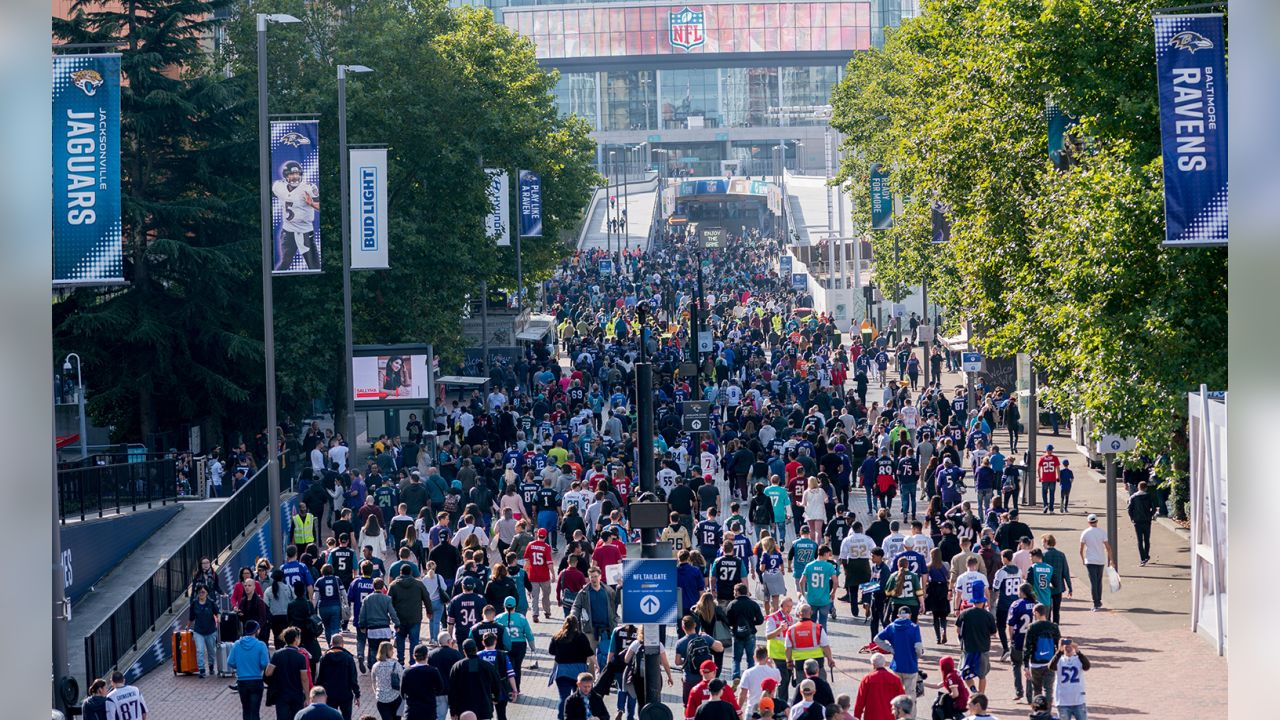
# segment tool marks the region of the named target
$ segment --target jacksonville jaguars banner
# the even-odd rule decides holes
[[[520,236],[525,237],[542,237],[542,195],[540,174],[527,170],[519,170],[519,179]]]
[[[509,221],[510,215],[509,181],[507,171],[498,169],[485,169],[487,180],[486,194],[490,204],[490,211],[485,217],[485,232],[488,237],[495,238],[497,246],[511,246]]]
[[[59,55],[53,57],[52,113],[53,123],[53,285],[58,286],[114,284],[124,282],[121,213],[120,142],[120,54],[93,54],[89,55]]]
[[[1154,19],[1165,191],[1166,246],[1226,245],[1228,237],[1227,98],[1223,20],[1222,14],[1195,14],[1191,15],[1156,15]]]
[[[271,191],[274,247],[273,275],[318,273],[321,269],[320,207],[318,190],[319,178],[318,120],[275,120],[271,122],[271,144],[270,149],[272,177]]]
[[[351,201],[351,245],[350,256],[352,269],[389,269],[387,195],[387,150],[383,148],[350,149],[350,168],[349,189]]]
[[[879,163],[871,163],[870,172],[871,230],[884,230],[892,228],[894,223],[894,217],[893,196],[888,183],[888,175],[883,170]]]

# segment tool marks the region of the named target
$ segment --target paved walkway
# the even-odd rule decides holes
[[[613,213],[608,213],[608,203],[604,199],[596,205],[595,211],[588,221],[587,233],[581,246],[583,250],[612,247],[615,251],[624,247],[633,248],[638,247],[647,248],[650,228],[657,199],[657,195],[651,181],[646,191],[643,184],[633,184],[627,188],[628,192],[624,194],[622,188],[618,188],[614,191],[620,202],[625,200],[628,220],[627,234],[609,234],[606,220]]]
[[[1071,563],[1076,598],[1063,601],[1063,634],[1074,639],[1095,664],[1086,677],[1091,720],[1146,718],[1165,720],[1197,720],[1222,715],[1226,696],[1226,663],[1207,640],[1190,632],[1190,578],[1187,541],[1161,526],[1153,530],[1153,562],[1144,568],[1138,568],[1132,530],[1126,518],[1120,519],[1120,570],[1125,582],[1120,594],[1104,593],[1105,612],[1090,613],[1088,582],[1078,558],[1078,535],[1089,512],[1105,512],[1105,486],[1087,466],[1069,438],[1046,435],[1040,441],[1041,451],[1047,442],[1078,471],[1070,514],[1042,515],[1036,507],[1021,514],[1038,536],[1052,531]],[[239,718],[238,698],[224,679],[180,677],[160,669],[138,681],[154,718]],[[869,670],[868,657],[856,651],[869,640],[869,628],[843,614],[830,625],[837,666],[834,685],[836,693],[856,694],[858,680]],[[552,719],[558,695],[546,682],[551,660],[543,653],[535,653],[528,659],[520,702],[507,708],[511,720]],[[1001,720],[1027,717],[1028,706],[1012,702],[1013,686],[1009,663],[998,661],[998,640],[995,644],[988,690],[994,715]],[[938,648],[926,626],[926,669],[936,681],[938,659],[944,653],[959,657],[953,627],[950,645]],[[557,625],[543,623],[533,626],[542,649]],[[683,717],[677,695],[669,687],[663,697],[677,718]],[[927,691],[917,717],[928,717],[934,692]],[[946,374],[944,388],[962,383],[960,375]],[[362,676],[363,693],[373,697],[367,676]],[[605,700],[611,711],[616,705],[615,695]],[[273,711],[265,708],[264,718],[273,718]],[[370,703],[363,712],[374,712]]]

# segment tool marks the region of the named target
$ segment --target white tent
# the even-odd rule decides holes
[[[1199,392],[1188,394],[1192,565],[1192,632],[1203,632],[1214,639],[1219,655],[1225,655],[1227,632],[1227,474],[1227,393],[1211,393],[1202,385]]]

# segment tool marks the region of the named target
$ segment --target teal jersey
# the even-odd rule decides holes
[[[1038,562],[1031,565],[1027,573],[1027,580],[1032,586],[1034,594],[1038,603],[1051,607],[1052,601],[1052,583],[1053,567],[1043,562]]]
[[[788,551],[792,567],[792,575],[797,579],[801,578],[807,565],[815,560],[817,556],[818,544],[811,539],[802,537],[792,543]]]
[[[814,560],[806,565],[803,570],[802,586],[805,591],[807,602],[813,607],[826,606],[832,603],[830,588],[831,588],[831,579],[838,576],[839,572],[835,565],[825,560]]]
[[[781,523],[786,520],[786,509],[791,503],[790,495],[785,487],[770,485],[764,489],[764,492],[771,502],[774,515],[774,522]]]
[[[505,612],[495,617],[495,622],[504,629],[504,651],[511,651],[513,643],[526,643],[529,651],[533,651],[533,644],[534,636],[527,619],[522,615],[516,612]]]

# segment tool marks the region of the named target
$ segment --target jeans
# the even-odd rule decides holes
[[[370,644],[365,630],[356,627],[356,650],[355,655],[357,659],[365,658],[368,649],[372,655],[373,648],[367,648]]]
[[[428,641],[435,642],[438,638],[441,626],[441,620],[444,616],[445,608],[438,596],[431,601],[431,614],[429,618],[429,633]]]
[[[1015,692],[1016,696],[1020,697],[1024,696],[1023,676],[1026,669],[1022,650],[1016,647],[1012,647],[1010,653]]]
[[[825,632],[826,628],[827,630],[829,617],[832,606],[831,604],[824,605],[812,605],[813,615],[814,621],[821,625]]]
[[[212,672],[216,671],[217,646],[219,637],[217,631],[207,635],[193,632],[197,653],[197,663],[199,671],[203,673],[207,667]]]
[[[1042,502],[1046,511],[1051,512],[1055,509],[1056,488],[1057,482],[1042,482]]]
[[[1149,522],[1139,522],[1134,524],[1137,537],[1137,548],[1141,562],[1147,562],[1150,557],[1150,550],[1151,532],[1152,524]]]
[[[994,489],[977,489],[977,494],[980,511],[984,513],[990,505],[994,494]]]
[[[420,636],[421,622],[416,622],[405,625],[397,626],[395,633],[395,642],[398,661],[404,665],[404,641],[408,638],[410,652],[419,644]]]
[[[277,720],[294,720],[295,716],[304,708],[304,703],[281,702],[278,699],[275,706]]]
[[[785,543],[787,532],[787,527],[785,520],[780,521],[776,521],[770,525],[770,532],[781,550]]]
[[[903,482],[900,487],[901,497],[901,511],[904,518],[908,516],[914,517],[917,512],[917,482]]]
[[[1030,677],[1030,684],[1026,690],[1028,697],[1034,697],[1035,695],[1043,694],[1051,707],[1053,703],[1054,677],[1054,671],[1049,668],[1047,664],[1041,667],[1033,667],[1029,669]]]
[[[555,677],[555,682],[559,695],[559,700],[557,708],[557,718],[563,720],[564,714],[564,705],[566,700],[575,692],[577,687],[576,678],[562,677]]]
[[[555,511],[551,510],[543,510],[538,513],[537,520],[538,529],[546,529],[549,542],[553,550],[558,549],[557,540],[558,535],[557,530],[557,515]]]
[[[340,633],[341,617],[341,605],[336,603],[329,605],[322,605],[317,608],[318,613],[322,619],[325,630],[326,644],[333,635]]]
[[[732,678],[737,679],[741,677],[742,663],[744,656],[746,660],[746,665],[748,669],[754,666],[754,653],[756,645],[756,636],[753,634],[745,639],[739,639],[735,638],[733,654],[733,673]]]
[[[1087,720],[1087,707],[1083,704],[1078,705],[1066,706],[1058,705],[1059,720]]]
[[[264,692],[264,685],[261,679],[237,680],[237,691],[240,698],[242,710],[242,720],[259,720]]]
[[[1103,573],[1104,565],[1098,564],[1086,564],[1090,584],[1093,607],[1098,608],[1102,607],[1102,591]]]

